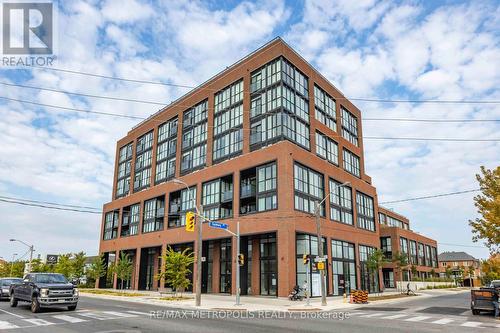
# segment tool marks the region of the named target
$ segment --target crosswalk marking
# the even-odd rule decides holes
[[[470,327],[479,327],[481,324],[481,322],[476,322],[468,321],[464,323],[459,326]]]
[[[371,314],[360,316],[366,318],[370,318],[384,315],[386,313],[373,313]]]
[[[12,329],[20,327],[18,326],[5,321],[0,321],[0,330],[8,329]]]
[[[83,322],[87,321],[87,320],[71,316],[67,315],[54,315],[53,318],[61,320],[72,323],[76,323]]]
[[[43,319],[33,318],[35,319],[22,319],[25,321],[33,325],[40,326],[44,326],[51,325],[55,324],[55,323],[47,321]]]
[[[410,318],[404,320],[406,321],[412,321],[410,322],[421,321],[432,317],[426,316],[415,316],[417,317],[414,317]]]
[[[88,317],[89,318],[100,320],[106,320],[115,318],[117,317],[102,314],[98,313],[90,312],[88,313],[79,313],[80,316]]]
[[[145,316],[150,316],[150,313],[135,311],[125,311],[132,314],[135,314]]]
[[[440,319],[432,322],[430,323],[435,324],[444,325],[452,322],[455,320],[448,318],[444,318],[442,319]]]
[[[124,313],[113,311],[103,311],[103,313],[116,316],[119,317],[137,317],[137,315],[133,314]]]
[[[407,314],[395,314],[397,315],[385,316],[387,317],[382,317],[382,319],[396,319],[408,316]]]

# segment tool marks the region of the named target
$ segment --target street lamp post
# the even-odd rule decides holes
[[[320,208],[323,203],[330,195],[332,188],[330,191],[321,201],[322,202],[315,201],[315,219],[317,231],[318,254],[319,260],[324,260],[324,256],[322,240],[321,232],[320,215]],[[326,295],[326,288],[325,273],[324,269],[320,270],[321,294],[321,306],[327,306]],[[333,190],[343,187],[349,184],[349,182],[346,182],[340,185],[336,185]],[[325,269],[326,268],[327,263],[325,263]]]
[[[13,271],[13,267],[15,259],[15,257],[19,254],[15,253],[14,253],[12,257],[11,265],[10,274],[9,276],[12,277]]]
[[[190,188],[185,182],[179,179],[175,178],[173,180],[174,183],[182,185],[186,187],[190,196],[190,200],[193,202],[196,212],[197,229],[198,233],[197,238],[197,244],[196,248],[197,256],[196,265],[197,269],[196,280],[196,291],[195,302],[196,306],[201,306],[201,283],[202,271],[201,273],[202,267],[202,231],[203,217],[201,214],[202,208],[199,210],[196,204],[196,200],[191,193]]]
[[[30,273],[32,268],[32,263],[34,250],[34,246],[26,243],[25,242],[18,239],[10,239],[11,243],[12,242],[16,241],[21,243],[29,248],[30,255],[29,266],[28,273]]]

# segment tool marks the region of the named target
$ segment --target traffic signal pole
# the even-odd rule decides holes
[[[239,306],[240,304],[240,264],[239,260],[240,246],[240,236],[239,225],[239,221],[237,222],[236,237],[237,256],[236,265],[236,305]]]
[[[198,225],[197,230],[198,228],[197,247],[197,264],[196,287],[196,306],[201,306],[201,285],[202,271],[201,273],[202,267],[202,230],[203,220],[202,216],[203,212],[203,207],[202,205],[198,211],[197,221],[198,219]]]

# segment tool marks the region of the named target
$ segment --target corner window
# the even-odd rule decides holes
[[[354,225],[353,216],[352,189],[352,188],[348,186],[344,186],[340,187],[341,183],[331,179],[329,180],[330,198],[330,217],[332,220],[351,225]]]
[[[371,231],[375,231],[375,226],[374,209],[373,198],[360,192],[356,192],[357,217],[357,227]]]
[[[358,131],[357,118],[350,112],[341,105],[342,119],[342,136],[354,145],[357,146],[359,145],[358,140]]]
[[[305,212],[313,214],[315,213],[315,205],[323,200],[324,196],[324,184],[323,175],[305,166],[295,163],[294,166],[294,186],[295,198],[294,203],[295,209]],[[323,201],[320,207],[320,215],[325,217],[325,205]]]
[[[358,156],[346,149],[344,149],[343,152],[343,166],[346,171],[350,173],[359,178],[360,176],[360,159]]]

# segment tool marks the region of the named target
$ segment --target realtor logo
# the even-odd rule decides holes
[[[1,16],[2,24],[1,23],[2,51],[4,57],[2,60],[3,65],[11,66],[24,65],[36,65],[41,66],[51,64],[53,58],[55,46],[54,32],[56,8],[51,1],[46,0],[42,1],[33,0],[29,1],[19,0],[3,0],[1,8],[2,12]],[[15,55],[19,57],[11,57]]]
[[[53,3],[19,2],[3,2],[2,6],[3,13],[2,17],[3,21],[2,31],[3,43],[3,54],[53,54]]]

